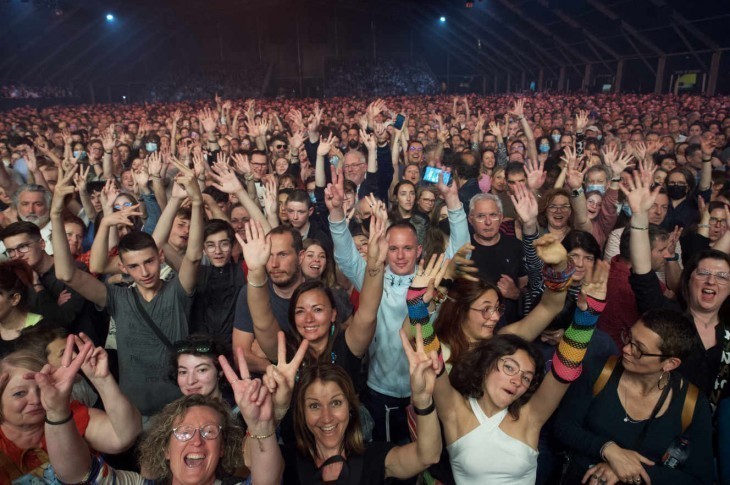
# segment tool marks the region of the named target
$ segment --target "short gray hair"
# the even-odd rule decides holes
[[[469,203],[469,216],[474,212],[476,204],[482,201],[491,201],[495,203],[497,207],[500,214],[503,214],[503,205],[501,199],[497,196],[493,194],[489,193],[481,193],[472,197]]]
[[[44,196],[44,201],[47,209],[50,209],[52,196],[51,192],[44,187],[40,185],[36,184],[25,184],[20,186],[16,192],[13,197],[13,202],[16,208],[18,208],[19,201],[20,195],[24,192],[33,192],[42,193]]]

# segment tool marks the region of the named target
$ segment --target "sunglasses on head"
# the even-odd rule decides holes
[[[199,353],[203,354],[210,353],[213,348],[213,342],[209,341],[196,342],[192,343],[187,341],[179,341],[175,343],[175,350],[176,354],[180,354]]]

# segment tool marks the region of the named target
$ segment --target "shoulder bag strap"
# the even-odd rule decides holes
[[[670,372],[670,381],[664,388],[657,403],[654,408],[649,418],[645,423],[640,433],[631,448],[633,450],[638,451],[641,446],[642,445],[648,431],[649,426],[663,406],[671,387],[676,394],[679,390],[679,386],[675,384],[677,380],[672,378],[672,374]]]
[[[165,336],[159,328],[154,322],[146,311],[143,307],[139,298],[138,294],[137,289],[133,287],[129,289],[132,291],[134,300],[138,311],[149,328],[153,331],[160,341],[164,344],[167,349],[171,351],[173,350],[173,346],[169,339]]]
[[[618,357],[614,356],[610,356],[606,362],[598,378],[595,382],[593,386],[593,397],[596,397],[604,388],[608,382],[615,368],[618,361]]]
[[[691,423],[693,418],[698,396],[698,389],[694,384],[687,382],[688,388],[683,405],[681,417],[682,431],[684,433]]]

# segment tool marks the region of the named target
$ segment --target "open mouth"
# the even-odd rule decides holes
[[[204,454],[198,453],[190,453],[186,455],[185,454],[184,459],[185,465],[189,468],[194,468],[202,466],[204,461],[206,457]]]

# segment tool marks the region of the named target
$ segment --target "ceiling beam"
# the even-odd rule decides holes
[[[719,45],[694,25],[694,23],[683,16],[672,7],[667,4],[665,0],[648,0],[654,5],[670,12],[670,16],[673,22],[683,27],[703,43],[708,49],[715,50],[719,49]]]
[[[619,24],[621,28],[641,42],[651,50],[658,56],[662,56],[666,54],[650,40],[620,16],[599,0],[585,0],[592,6],[601,13],[608,18]]]

